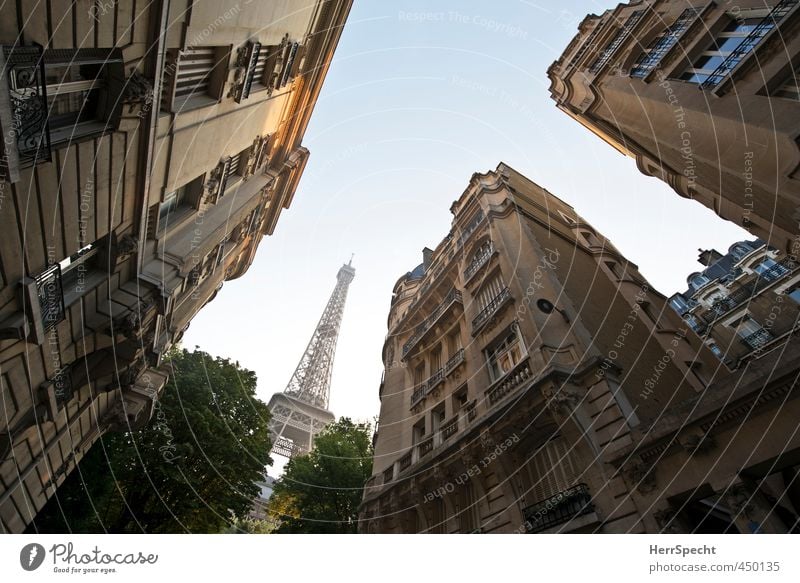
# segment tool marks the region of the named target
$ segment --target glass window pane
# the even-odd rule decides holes
[[[712,72],[724,61],[724,57],[720,56],[701,56],[697,61],[694,66],[695,69],[699,69],[706,70]]]
[[[710,50],[716,50],[728,54],[736,49],[745,39],[745,37],[723,37],[715,40]]]

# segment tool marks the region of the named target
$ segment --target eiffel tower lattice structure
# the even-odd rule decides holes
[[[288,457],[305,454],[311,450],[314,438],[327,425],[335,420],[335,416],[328,409],[332,371],[337,341],[349,286],[356,275],[351,261],[340,268],[337,274],[337,283],[300,361],[287,386],[283,392],[273,394],[268,406],[271,413],[270,428],[273,452]]]

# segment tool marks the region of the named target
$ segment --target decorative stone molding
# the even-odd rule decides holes
[[[128,257],[138,251],[138,239],[135,235],[127,234],[117,240],[115,247],[116,260],[119,261]]]
[[[724,496],[725,501],[735,515],[739,515],[743,516],[749,520],[753,518],[755,508],[753,492],[749,487],[742,483],[738,483],[731,486],[725,491]]]
[[[709,452],[717,446],[716,441],[712,435],[701,433],[697,433],[686,436],[680,443],[685,451],[692,455],[697,454],[701,455]]]

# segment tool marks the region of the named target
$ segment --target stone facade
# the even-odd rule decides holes
[[[800,441],[791,427],[795,416],[794,385],[785,380],[797,359],[771,352],[756,366],[737,376],[724,365],[624,256],[567,204],[502,163],[495,171],[474,175],[467,189],[453,205],[453,229],[434,250],[424,249],[422,263],[397,281],[393,294],[383,355],[385,370],[380,389],[381,409],[376,437],[373,475],[367,483],[360,515],[362,532],[412,533],[643,532],[696,530],[696,508],[745,484],[741,499],[757,508],[749,516],[765,530],[785,531],[792,527],[769,511],[766,476],[771,493],[787,491],[774,472],[794,472]],[[747,530],[751,519],[731,515],[724,528]],[[800,498],[782,499],[793,516]],[[758,442],[771,415],[774,419],[764,444]],[[780,373],[773,377],[763,373],[771,363]],[[718,461],[722,469],[702,472]]]
[[[797,64],[800,51],[800,3],[796,0],[745,0],[737,3],[696,0],[645,0],[620,4],[600,15],[588,15],[579,26],[579,32],[560,57],[548,70],[551,94],[561,110],[624,154],[635,159],[640,172],[666,181],[679,195],[699,201],[720,216],[739,225],[782,252],[798,255],[800,214],[800,92],[797,85]]]
[[[348,0],[241,2],[233,0],[157,1],[144,3],[49,0],[37,3],[5,3],[0,10],[0,126],[3,136],[0,189],[0,378],[3,413],[0,430],[0,532],[21,532],[96,440],[107,430],[129,430],[147,423],[168,380],[161,358],[226,281],[241,276],[249,267],[261,238],[273,232],[282,210],[289,207],[309,154],[301,141],[352,3]]]

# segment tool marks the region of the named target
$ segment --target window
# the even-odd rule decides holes
[[[644,10],[637,10],[630,15],[625,24],[609,44],[600,54],[589,69],[591,73],[597,73],[611,60],[618,49],[627,39],[644,14]]]
[[[512,370],[523,359],[524,353],[515,328],[510,331],[506,333],[503,338],[492,346],[488,347],[485,352],[491,380],[495,381],[501,378]]]
[[[755,320],[748,315],[744,315],[741,319],[730,324],[731,327],[735,328],[737,334],[742,340],[746,344],[751,348],[755,349],[762,346],[771,340],[771,334],[765,329]]]
[[[760,42],[796,4],[795,0],[782,0],[770,11],[769,9],[744,11],[731,15],[731,21],[715,37],[705,50],[695,57],[689,67],[678,78],[682,80],[699,84],[705,88],[712,88],[719,84]]]
[[[742,259],[751,252],[750,247],[744,244],[739,243],[733,246],[730,252],[732,256],[736,261],[740,261]]]
[[[787,292],[787,295],[794,301],[799,304],[800,304],[800,287],[797,287],[792,290]]]
[[[46,91],[51,144],[55,145],[115,128],[119,118],[121,105],[121,94],[124,84],[124,73],[121,54],[118,50],[48,50],[44,52]]]
[[[448,355],[452,356],[462,348],[461,344],[460,329],[456,329],[456,330],[449,334],[447,339],[448,349]]]
[[[686,8],[672,25],[654,39],[645,50],[631,69],[630,76],[638,78],[644,78],[657,66],[665,55],[675,46],[679,39],[685,32],[698,15],[700,9],[694,8]]]
[[[700,288],[710,282],[710,279],[706,276],[700,273],[696,273],[691,275],[688,280],[689,286],[695,290]]]
[[[174,211],[183,203],[187,187],[183,186],[165,195],[163,201],[159,207],[159,226],[165,228],[169,226],[170,218],[175,216]]]
[[[786,267],[770,258],[766,258],[754,268],[755,273],[759,275],[764,281],[773,281],[778,279],[790,271]]]
[[[171,51],[168,57],[169,63],[165,68],[164,91],[162,102],[162,110],[169,112],[190,109],[215,103],[221,98],[227,73],[227,65],[230,58],[229,47],[220,47],[206,46],[204,47],[189,47],[184,50]]]
[[[436,372],[441,368],[442,364],[442,348],[441,343],[435,347],[431,353],[431,367],[430,369],[432,374]]]
[[[707,345],[710,350],[719,358],[723,358],[723,353],[720,347],[714,341],[710,341]]]
[[[485,310],[499,295],[504,288],[504,286],[500,279],[499,275],[495,275],[488,283],[483,286],[477,296],[477,301],[479,310]]]
[[[436,433],[441,428],[444,423],[446,418],[445,413],[445,404],[446,403],[442,402],[433,409],[431,413],[431,432]]]
[[[682,315],[690,309],[689,303],[683,295],[679,294],[675,294],[669,299],[669,303],[673,310]]]
[[[412,429],[412,445],[415,445],[420,442],[424,438],[425,434],[425,419],[423,418],[414,425]]]

